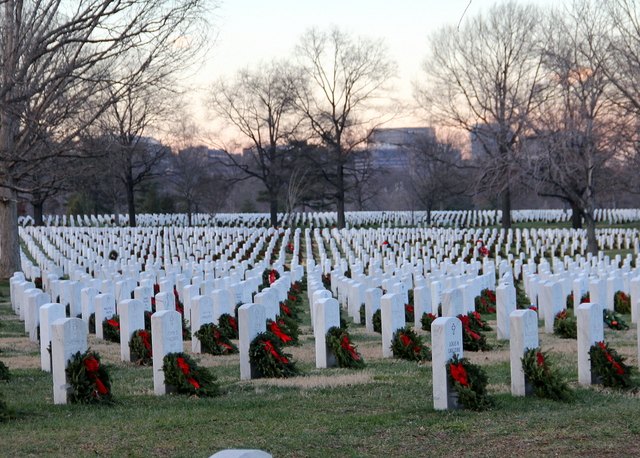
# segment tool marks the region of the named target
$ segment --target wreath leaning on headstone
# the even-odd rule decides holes
[[[422,317],[421,318],[421,329],[426,331],[431,332],[431,325],[437,318],[437,316],[432,313],[423,313]]]
[[[381,319],[381,309],[378,309],[372,316],[372,321],[374,332],[380,333],[382,332]]]
[[[215,383],[217,379],[207,368],[201,367],[189,356],[182,352],[167,354],[163,359],[163,364],[162,368],[165,378],[165,384],[172,386],[178,394],[182,394],[195,395],[205,397],[214,397],[220,394],[218,385]]]
[[[103,404],[110,405],[115,404],[111,391],[110,378],[108,368],[100,363],[100,358],[98,353],[88,350],[83,353],[78,352],[72,356],[66,369],[67,378],[72,391],[68,396],[69,402],[87,404]]]
[[[614,310],[622,314],[631,314],[631,297],[622,291],[617,291],[614,296]]]
[[[593,371],[597,374],[602,384],[607,387],[620,388],[628,388],[632,386],[630,378],[633,370],[633,366],[626,365],[624,362],[625,358],[619,355],[615,349],[610,348],[608,344],[602,342],[598,342],[594,345],[590,347],[589,353]]]
[[[531,349],[526,351],[522,359],[522,368],[527,380],[533,388],[534,393],[537,397],[546,398],[559,401],[569,401],[573,399],[573,393],[566,382],[563,377],[554,370],[547,354],[539,348]]]
[[[476,328],[475,332],[472,328],[470,316],[466,315],[458,315],[457,317],[462,322],[463,346],[464,350],[471,351],[488,351],[492,349],[492,346],[488,343],[485,335],[478,329],[479,325],[473,324]],[[475,323],[475,316],[473,319]]]
[[[424,343],[421,336],[417,335],[411,327],[408,326],[398,329],[394,334],[391,345],[394,356],[407,360],[414,361],[431,361],[432,355],[430,350]]]
[[[331,351],[335,356],[338,367],[343,368],[361,369],[365,367],[365,364],[361,356],[357,351],[356,347],[352,344],[350,336],[346,330],[334,326],[327,331],[326,338],[326,342]]]
[[[296,345],[298,342],[298,328],[296,322],[291,318],[285,316],[273,321],[267,318],[267,330],[274,334],[278,339],[280,344],[285,345]]]
[[[133,355],[137,356],[137,363],[143,365],[151,364],[152,360],[152,347],[151,332],[144,330],[136,330],[132,335],[129,345],[130,350]]]
[[[557,314],[554,320],[554,324],[553,329],[555,334],[562,338],[569,339],[577,339],[577,319],[573,316],[568,315],[566,311],[563,310]]]
[[[103,328],[103,336],[105,340],[117,343],[121,342],[120,341],[120,329],[119,316],[114,314],[110,319],[104,320],[102,324]]]
[[[238,339],[238,326],[237,321],[234,317],[229,314],[225,313],[220,316],[218,320],[218,326],[222,335],[223,335],[229,339]]]
[[[249,351],[249,355],[250,363],[254,365],[261,375],[268,378],[285,378],[297,375],[301,372],[291,359],[291,355],[283,352],[276,336],[270,332],[266,332],[257,335],[250,344]]]
[[[456,392],[460,403],[466,408],[471,410],[480,411],[490,409],[494,403],[491,397],[487,395],[486,388],[488,380],[485,372],[477,365],[470,363],[467,358],[459,358],[456,354],[446,365],[449,382]]]
[[[238,349],[225,334],[221,331],[219,327],[212,323],[207,323],[202,325],[195,335],[200,341],[202,351],[214,355],[225,355],[238,353]]]

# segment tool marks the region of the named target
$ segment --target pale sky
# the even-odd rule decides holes
[[[239,68],[250,66],[257,62],[290,57],[294,47],[302,33],[313,26],[327,31],[333,25],[354,34],[383,39],[388,47],[389,55],[398,62],[398,78],[395,84],[399,91],[398,96],[411,103],[411,82],[420,77],[421,65],[428,52],[428,36],[442,25],[454,24],[491,7],[497,0],[401,0],[222,0],[221,7],[216,11],[217,41],[208,54],[207,61],[197,79],[199,84],[206,85],[221,77],[232,77]],[[531,2],[541,5],[558,4],[559,0],[539,0]],[[415,120],[406,124],[417,124]]]

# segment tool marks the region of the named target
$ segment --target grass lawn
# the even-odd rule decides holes
[[[239,356],[195,355],[196,360],[216,373],[223,393],[218,398],[191,398],[177,395],[153,396],[152,368],[119,362],[119,345],[89,339],[89,346],[100,353],[103,362],[111,365],[112,387],[118,406],[53,405],[51,374],[40,371],[39,346],[28,341],[22,324],[10,309],[7,283],[0,284],[0,321],[0,358],[12,371],[12,380],[0,386],[5,402],[16,412],[16,419],[0,424],[0,455],[10,457],[54,457],[65,456],[92,457],[207,457],[224,448],[258,448],[278,457],[439,456],[640,456],[640,396],[637,390],[615,391],[598,386],[583,388],[577,385],[576,342],[540,333],[541,344],[567,376],[575,390],[575,401],[568,404],[533,398],[513,398],[510,393],[508,341],[497,341],[495,332],[488,333],[494,351],[464,354],[486,370],[496,406],[488,412],[433,410],[431,365],[383,358],[379,335],[366,332],[362,326],[352,325],[350,332],[368,366],[364,370],[316,369],[313,340],[307,314],[301,328],[301,346],[287,348],[306,375],[288,379],[239,381]],[[636,325],[627,331],[605,331],[605,337],[634,367],[638,365]],[[420,330],[429,343],[430,334]],[[186,342],[185,351],[190,352],[191,344]]]

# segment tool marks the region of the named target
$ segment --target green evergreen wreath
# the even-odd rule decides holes
[[[119,315],[113,315],[110,319],[104,320],[102,324],[103,328],[103,336],[105,340],[117,343],[121,342],[120,341],[120,332]]]
[[[488,380],[485,372],[478,366],[469,362],[467,358],[458,359],[458,355],[455,355],[446,365],[449,382],[457,393],[459,401],[465,408],[476,411],[483,411],[491,408],[494,403],[491,397],[489,397],[486,391]]]
[[[527,380],[534,389],[534,393],[537,397],[550,399],[560,401],[569,401],[573,399],[573,393],[563,378],[552,369],[552,365],[546,352],[542,352],[540,348],[536,348],[527,350],[522,359],[522,368]]]
[[[214,397],[220,394],[218,385],[215,383],[217,379],[207,368],[201,367],[189,356],[181,351],[177,353],[169,353],[163,359],[163,364],[162,368],[165,378],[165,384],[170,385],[177,393],[182,394],[194,395],[202,397]]]
[[[95,313],[92,313],[90,316],[88,326],[88,331],[90,334],[94,334],[96,333],[95,320]]]
[[[421,336],[417,335],[410,326],[398,329],[393,336],[391,346],[394,356],[411,361],[431,361],[432,357],[431,351],[424,343]]]
[[[362,304],[359,309],[360,323],[364,325],[365,323],[366,325],[366,311],[365,306],[366,305]]]
[[[274,321],[267,319],[267,330],[275,335],[278,339],[281,345],[295,345],[299,343],[298,334],[298,329],[296,321],[286,316],[285,317],[281,317]],[[295,334],[291,332],[290,326],[292,323]]]
[[[5,362],[0,361],[0,381],[4,381],[6,382],[10,381],[11,377],[11,374],[8,367],[3,363]]]
[[[143,365],[148,365],[152,363],[152,345],[151,332],[144,330],[135,330],[129,342],[129,347],[132,354],[138,357],[137,363]]]
[[[556,316],[554,320],[554,324],[553,328],[555,334],[562,338],[569,339],[577,339],[577,320],[574,316],[568,315],[566,311],[560,311]]]
[[[98,353],[88,350],[83,353],[79,352],[72,356],[66,369],[67,380],[72,389],[72,393],[68,394],[68,401],[72,403],[91,404],[101,404],[110,405],[115,404],[111,391],[110,378],[108,368],[100,363],[100,358]]]
[[[625,321],[622,320],[620,314],[614,311],[607,309],[603,309],[603,318],[604,322],[610,329],[619,330],[628,330],[629,328]]]
[[[298,375],[300,372],[291,359],[291,355],[283,352],[276,336],[269,332],[258,334],[252,341],[249,350],[249,357],[251,362],[263,377],[272,378],[284,378]]]
[[[591,347],[589,352],[592,368],[599,378],[604,386],[618,388],[628,388],[632,386],[630,378],[633,370],[633,366],[626,365],[624,362],[625,358],[619,355],[616,350],[609,347],[609,345],[602,342],[598,342]]]
[[[379,309],[372,315],[372,320],[374,332],[381,333],[382,333],[381,318],[381,309]]]
[[[405,322],[408,323],[413,323],[415,320],[415,312],[413,304],[409,303],[405,305]]]
[[[343,368],[361,369],[365,367],[365,364],[361,356],[357,351],[356,347],[352,344],[351,339],[347,331],[334,326],[327,331],[326,338],[326,343],[335,357],[338,367]]]
[[[619,313],[626,315],[631,314],[631,299],[630,295],[628,295],[621,291],[616,291],[614,298],[614,310]]]
[[[278,271],[274,269],[273,270],[269,269],[264,269],[262,276],[262,281],[261,286],[263,289],[268,287],[274,282],[281,277]]]
[[[423,313],[422,317],[421,318],[421,329],[426,331],[431,332],[431,325],[437,318],[437,316],[431,313]]]
[[[481,313],[496,313],[496,299],[495,292],[489,289],[484,289],[479,296],[475,298],[475,310]]]
[[[481,331],[475,332],[471,327],[471,321],[468,315],[458,315],[457,317],[462,323],[463,345],[463,349],[469,351],[488,351],[492,349],[492,346],[487,342],[486,337]]]
[[[229,314],[225,313],[220,316],[218,320],[218,327],[222,335],[223,335],[228,339],[239,339],[238,330],[238,325],[237,321],[234,317]]]
[[[479,312],[473,311],[467,314],[469,321],[469,325],[472,331],[477,333],[488,332],[493,330],[491,326],[484,320]]]
[[[200,340],[202,351],[213,355],[225,355],[238,353],[238,349],[225,334],[221,331],[219,327],[212,323],[205,323],[194,335]]]

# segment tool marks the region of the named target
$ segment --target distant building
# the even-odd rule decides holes
[[[428,137],[435,137],[434,129],[429,127],[406,127],[404,128],[385,128],[375,129],[372,133],[368,141],[367,148],[370,152],[370,160],[375,167],[391,168],[392,169],[406,168],[408,164],[407,149],[420,138]]]

